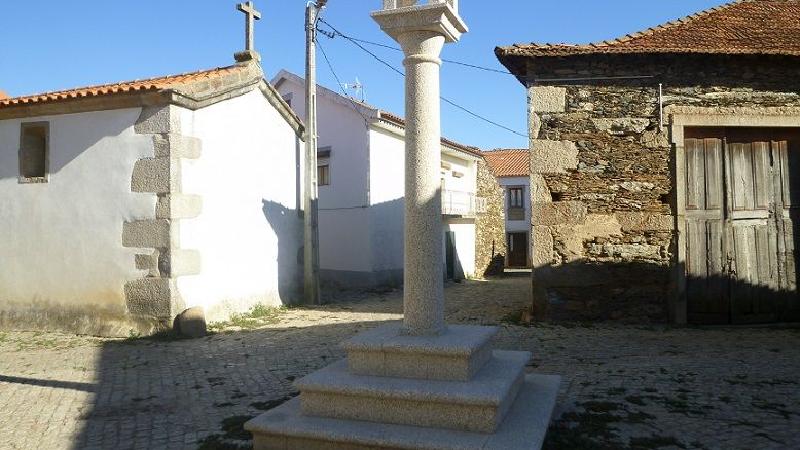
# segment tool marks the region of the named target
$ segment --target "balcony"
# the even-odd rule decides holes
[[[487,203],[486,198],[476,196],[474,193],[460,191],[442,190],[442,214],[453,216],[477,216],[475,215],[486,213],[487,209]]]

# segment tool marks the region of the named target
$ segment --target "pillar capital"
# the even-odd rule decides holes
[[[462,34],[467,32],[468,28],[459,15],[457,0],[384,0],[383,9],[372,13],[373,18],[388,35],[403,45],[400,41],[400,36],[410,32],[431,32],[445,37],[447,43],[459,41]]]

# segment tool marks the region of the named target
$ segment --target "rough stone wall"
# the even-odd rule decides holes
[[[503,274],[506,251],[504,197],[504,191],[484,161],[479,161],[477,167],[477,195],[487,199],[487,209],[486,213],[478,215],[475,222],[476,233],[475,266],[476,275],[485,277]]]
[[[621,319],[633,321],[668,321],[668,303],[675,290],[673,275],[676,253],[674,155],[668,141],[668,117],[664,117],[664,129],[659,126],[659,83],[663,84],[663,104],[714,107],[763,107],[800,105],[800,63],[775,57],[639,56],[620,55],[533,60],[529,64],[529,79],[620,77],[648,77],[565,82],[534,82],[529,89],[533,216],[534,314],[586,319]]]

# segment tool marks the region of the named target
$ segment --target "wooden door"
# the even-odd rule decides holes
[[[791,151],[795,134],[786,131],[741,129],[709,130],[688,133],[685,143],[686,159],[686,267],[689,321],[703,323],[751,323],[790,320],[800,307],[796,291],[794,228],[798,220],[791,198],[800,199],[792,190],[800,191],[795,185],[800,179],[791,173],[800,171],[800,152]]]
[[[732,137],[726,140],[725,152],[726,172],[726,217],[727,269],[729,273],[731,318],[731,323],[766,322],[775,321],[774,296],[778,289],[777,229],[774,214],[774,193],[772,180],[771,143],[762,141],[751,142],[751,138],[738,138]]]
[[[729,308],[727,294],[726,258],[723,246],[724,201],[723,180],[724,176],[723,149],[723,140],[719,138],[686,139],[685,148],[687,165],[686,180],[687,184],[685,212],[686,220],[687,245],[686,260],[688,311],[691,322],[710,323],[727,323],[729,319]]]
[[[528,267],[528,243],[527,234],[523,232],[524,233],[508,233],[508,267]]]

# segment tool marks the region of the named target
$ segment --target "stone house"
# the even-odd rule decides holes
[[[581,317],[668,320],[678,323],[737,323],[800,320],[800,304],[796,290],[797,253],[795,247],[800,169],[800,0],[742,0],[716,7],[654,28],[617,39],[586,45],[523,44],[496,48],[496,56],[528,88],[531,158],[534,307],[538,315],[568,313]]]
[[[402,118],[318,85],[317,96],[318,128],[318,146],[320,276],[323,283],[349,288],[400,284],[403,276],[404,246],[403,234],[404,214],[404,194],[405,123]],[[487,215],[489,201],[502,202],[500,188],[488,169],[479,150],[442,138],[441,185],[445,264],[443,271],[450,280],[484,275],[497,254],[503,254],[503,232],[492,222],[502,222],[502,217]],[[305,117],[305,79],[282,69],[271,82],[301,118]]]
[[[130,332],[147,333],[170,326],[174,316],[189,307],[203,306],[208,321],[222,320],[257,303],[279,305],[293,302],[302,286],[302,261],[297,261],[302,242],[301,122],[269,83],[256,59],[245,59],[236,65],[186,74],[68,90],[0,100],[0,236],[0,326],[21,329],[52,329],[89,334],[127,336]]]
[[[496,150],[484,152],[484,156],[493,173],[504,190],[504,198],[506,237],[507,248],[506,267],[519,268],[525,268],[530,267],[531,261],[530,241],[531,221],[530,182],[530,149],[496,149]]]

